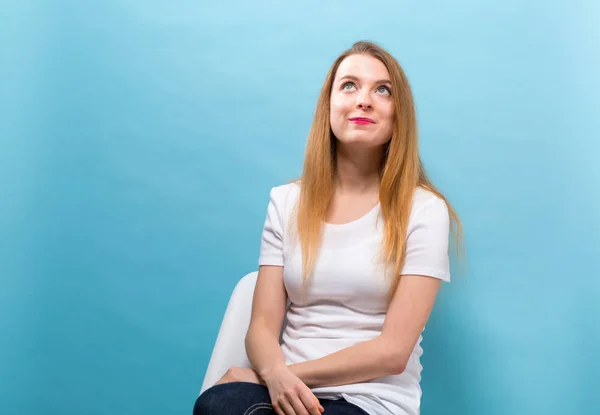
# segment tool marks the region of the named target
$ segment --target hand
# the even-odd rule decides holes
[[[283,366],[265,375],[263,379],[268,389],[274,410],[279,415],[320,415],[324,410],[318,399],[306,385],[285,366]]]
[[[257,373],[257,372],[250,368],[245,368],[232,366],[215,384],[215,385],[234,382],[247,382],[261,384],[261,379]]]

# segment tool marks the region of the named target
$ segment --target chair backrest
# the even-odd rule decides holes
[[[230,297],[220,328],[209,362],[200,393],[214,385],[231,366],[246,367],[251,367],[245,348],[245,337],[250,321],[253,296],[258,275],[256,271],[244,276],[236,285]],[[283,319],[282,330],[287,323],[287,319]]]
[[[253,294],[256,283],[258,272],[253,272],[244,276],[236,285],[230,297],[211,356],[203,382],[201,393],[216,383],[231,366],[247,367],[251,366],[245,351],[245,337],[250,321]]]

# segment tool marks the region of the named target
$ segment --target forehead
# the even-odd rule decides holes
[[[373,81],[385,79],[389,79],[389,74],[387,69],[381,61],[369,55],[356,54],[347,57],[341,62],[337,70],[335,78],[336,80],[346,76],[353,76],[366,81]]]

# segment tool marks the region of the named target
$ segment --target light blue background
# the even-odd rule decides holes
[[[413,86],[419,116],[422,156],[432,177],[463,218],[467,239],[468,268],[443,290],[425,335],[422,414],[595,414],[599,409],[600,225],[600,116],[600,5],[593,1],[305,1],[301,2],[199,1],[23,1],[1,3],[0,21],[0,412],[4,414],[162,414],[191,413],[229,295],[239,277],[256,268],[259,240],[270,188],[300,175],[306,136],[324,75],[337,54],[360,38],[378,41],[400,60]]]

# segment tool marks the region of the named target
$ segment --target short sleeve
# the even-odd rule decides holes
[[[259,266],[264,265],[284,266],[283,243],[283,229],[281,215],[281,201],[277,200],[275,189],[271,189],[270,194],[270,200],[268,205],[266,218],[264,223],[260,247]]]
[[[450,222],[447,204],[441,199],[436,197],[428,200],[415,211],[414,216],[410,219],[407,236],[406,255],[402,275],[423,275],[441,279],[446,282],[450,282],[449,240]]]

